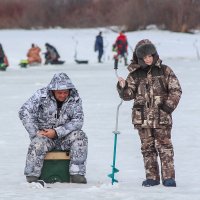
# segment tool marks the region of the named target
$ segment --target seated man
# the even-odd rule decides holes
[[[27,54],[28,59],[28,63],[29,65],[40,64],[42,60],[41,59],[40,55],[41,49],[37,46],[34,44],[32,44],[30,49],[29,50]]]
[[[86,134],[81,129],[83,125],[83,117],[82,102],[76,89],[69,78],[65,73],[55,74],[48,86],[38,90],[29,100],[24,103],[19,112],[19,116],[24,126],[28,132],[31,140],[27,155],[24,175],[25,174],[28,183],[37,182],[41,174],[41,171],[46,153],[54,149],[70,151],[70,181],[73,183],[88,183],[85,177],[86,169],[86,164],[88,140]]]
[[[45,44],[46,50],[45,54],[44,52],[45,56],[45,64],[63,64],[64,62],[65,61],[61,61],[59,60],[60,56],[58,53],[58,52],[55,47],[54,47],[48,43]]]

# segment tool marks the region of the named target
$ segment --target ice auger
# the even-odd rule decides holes
[[[113,131],[114,135],[114,144],[113,159],[113,164],[111,165],[112,169],[112,173],[107,176],[110,177],[112,180],[112,185],[116,182],[118,182],[117,178],[116,180],[115,177],[115,173],[118,173],[119,171],[115,166],[116,162],[116,158],[117,142],[117,137],[119,133],[120,135],[120,132],[118,130],[118,123],[119,109],[123,102],[122,98],[118,106],[117,105],[116,120],[115,130]],[[117,75],[117,79],[119,77],[117,71],[118,68],[116,67],[118,66],[114,66],[116,77]]]

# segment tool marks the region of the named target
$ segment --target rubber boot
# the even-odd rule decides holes
[[[86,184],[87,182],[86,178],[85,177],[85,176],[77,174],[75,175],[70,175],[70,182],[73,183],[77,183]]]

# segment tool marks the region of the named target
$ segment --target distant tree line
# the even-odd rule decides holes
[[[40,28],[61,27],[65,28],[110,26],[114,25],[125,26],[127,30],[132,30],[145,29],[150,24],[154,24],[161,28],[179,32],[187,32],[193,29],[200,29],[200,0],[0,0],[0,29],[15,28],[24,28],[22,29]]]

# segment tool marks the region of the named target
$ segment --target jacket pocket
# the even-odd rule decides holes
[[[161,109],[159,109],[159,124],[162,125],[172,125],[172,120],[171,115],[167,113]]]
[[[135,125],[139,125],[143,124],[144,120],[144,106],[140,105],[136,105],[133,107],[132,114],[132,123]]]

